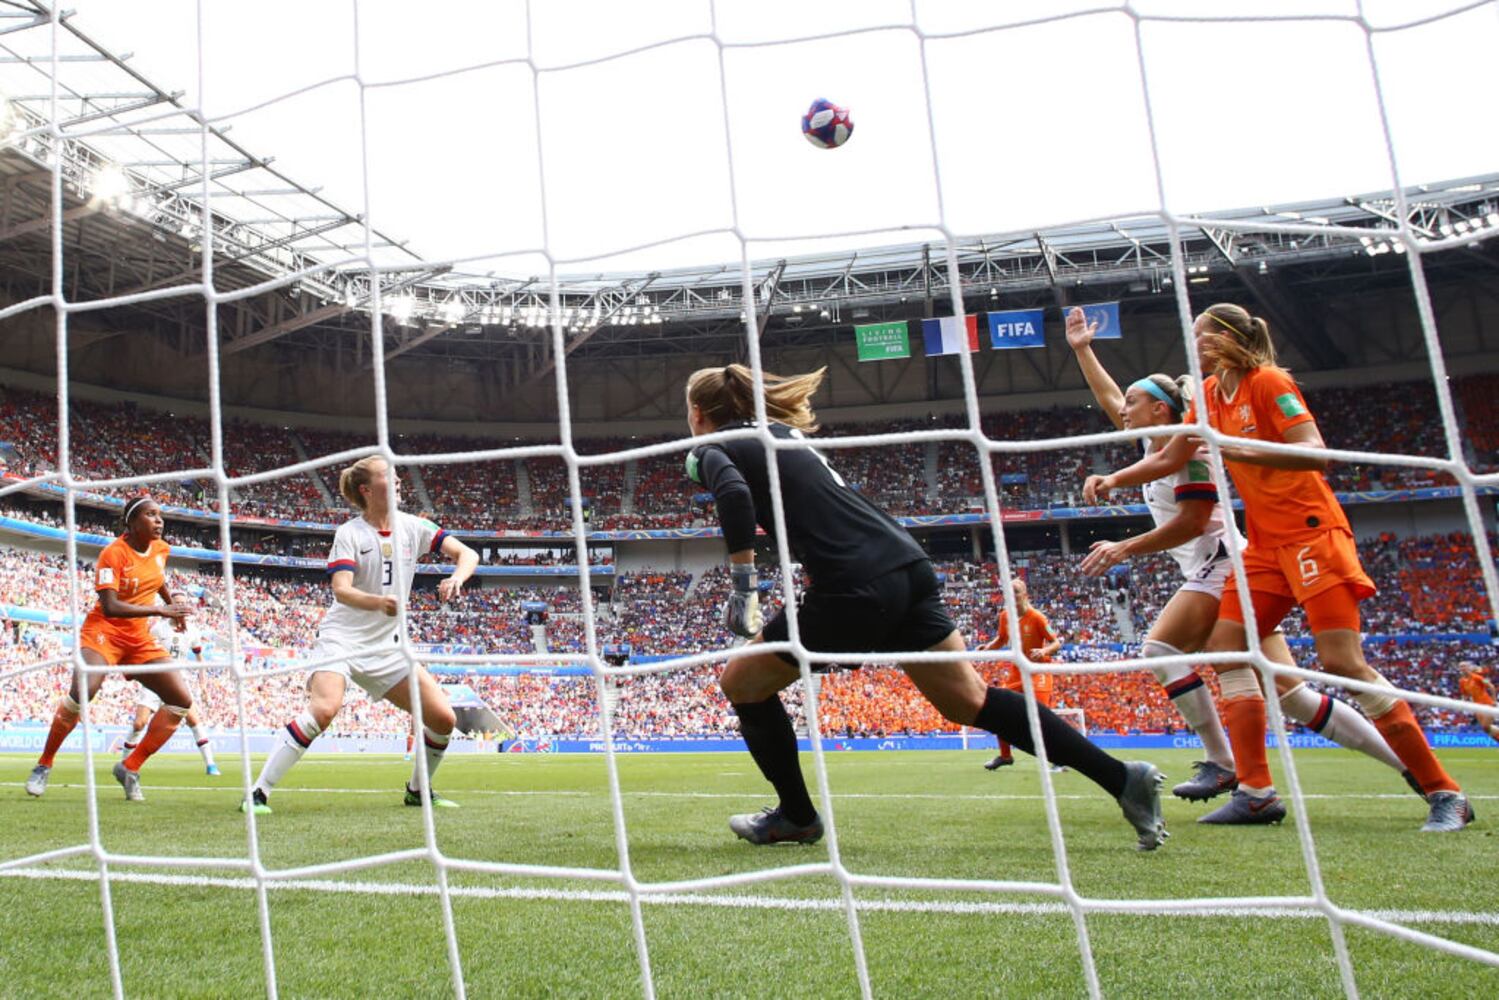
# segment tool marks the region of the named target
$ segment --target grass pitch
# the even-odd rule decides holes
[[[1325,882],[1338,905],[1401,914],[1409,927],[1499,952],[1499,751],[1447,751],[1442,758],[1474,797],[1479,821],[1460,835],[1422,835],[1423,806],[1389,770],[1343,750],[1308,750],[1296,754]],[[977,751],[829,754],[842,861],[863,875],[1056,881],[1035,763],[990,774]],[[853,950],[835,881],[816,874],[645,903],[643,917],[657,993],[663,997],[858,996]],[[875,996],[1081,996],[1086,991],[1073,919],[1047,896],[861,887],[860,924]],[[275,969],[283,997],[451,996],[452,984],[433,866],[418,860],[308,877],[268,891]],[[613,883],[452,872],[453,914],[469,996],[636,997],[642,995],[629,909]],[[1325,919],[1229,912],[1205,916],[1091,915],[1086,922],[1105,997],[1343,995]],[[1139,855],[1116,807],[1085,778],[1054,775],[1075,887],[1085,896],[1129,899],[1310,894],[1294,826],[1227,830],[1194,825],[1204,808],[1171,800],[1165,808],[1173,838],[1155,854]],[[110,866],[124,993],[156,997],[264,996],[265,975],[256,895],[244,872],[208,866],[162,869],[124,863]],[[438,844],[450,857],[535,865],[614,868],[618,859],[604,759],[594,756],[456,756],[444,764],[436,786],[463,806],[435,813]],[[747,754],[620,756],[618,760],[631,863],[641,882],[695,879],[827,860],[827,846],[752,848],[729,835],[724,818],[771,801]],[[309,756],[293,771],[258,825],[263,863],[273,870],[323,864],[424,846],[421,812],[402,805],[400,788],[411,767],[396,757]],[[0,874],[0,996],[110,996],[101,895],[90,856]],[[248,855],[238,759],[224,760],[222,778],[207,779],[195,758],[161,756],[146,767],[146,803],[127,803],[99,759],[99,826],[105,848],[123,854],[228,859]],[[1364,929],[1346,932],[1357,984],[1365,997],[1499,996],[1499,970]],[[0,760],[0,861],[88,842],[81,756],[60,757],[46,798],[31,801],[19,787],[34,761],[15,755]],[[1189,773],[1189,752],[1142,753],[1178,781]]]

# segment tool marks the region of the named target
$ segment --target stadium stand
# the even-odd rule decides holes
[[[450,528],[569,530],[566,465],[558,458],[525,459],[533,513],[523,515],[514,461],[418,466],[436,515]],[[939,442],[934,483],[928,480],[924,444],[827,450],[830,460],[848,482],[898,516],[960,513],[981,505],[982,483],[974,450],[965,442]],[[74,403],[75,474],[99,478],[207,466],[208,424],[199,418],[154,418],[148,411],[81,402]],[[1330,387],[1306,392],[1316,412],[1347,412],[1358,400],[1378,397],[1382,405],[1362,408],[1359,421],[1324,421],[1323,432],[1331,448],[1440,455],[1445,449],[1429,382],[1400,382],[1360,388]],[[693,487],[685,478],[679,453],[639,460],[626,512],[627,462],[582,468],[580,477],[593,529],[680,528],[694,522]],[[1133,459],[1133,446],[1123,443],[1103,447],[995,455],[993,465],[1007,509],[1039,509],[1079,503],[1082,481],[1091,471],[1116,467]],[[291,436],[297,434],[313,457],[373,443],[357,435],[310,429],[289,429],[234,420],[225,432],[226,470],[234,476],[299,462]],[[55,457],[55,399],[34,393],[0,387],[0,440],[11,444],[19,460],[9,471],[22,476],[50,470]],[[236,489],[235,514],[334,522],[347,516],[343,506],[330,510],[309,473]],[[1030,440],[1107,430],[1098,410],[1074,407],[986,414],[983,430],[995,440]],[[1483,375],[1454,379],[1472,459],[1487,469],[1499,454],[1499,378]],[[1406,467],[1339,464],[1328,472],[1334,489],[1354,491],[1452,485],[1447,475]],[[404,454],[452,452],[514,444],[490,439],[425,434],[401,436],[396,447]],[[837,436],[959,425],[953,417],[888,423],[828,425],[822,435]],[[159,492],[177,501],[212,505],[204,484],[191,480],[164,486]],[[579,452],[591,455],[666,439],[594,438],[577,441]],[[336,474],[324,469],[324,484],[336,493]]]

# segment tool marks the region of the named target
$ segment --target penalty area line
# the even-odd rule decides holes
[[[1038,793],[955,794],[884,792],[833,792],[832,797],[839,800],[1022,801],[1044,801],[1044,796]],[[608,798],[608,790],[544,789],[454,789],[454,796]],[[730,799],[739,800],[763,796],[763,792],[754,790],[735,792],[622,790],[621,795],[628,798]],[[276,788],[276,795],[292,793],[308,794],[393,795],[391,788],[346,788],[285,786]],[[1308,800],[1408,800],[1414,797],[1411,792],[1399,793],[1307,793],[1302,796]],[[152,793],[190,792],[238,792],[238,788],[222,786],[144,785]],[[1058,793],[1054,797],[1058,800],[1098,800],[1099,794]],[[48,786],[53,789],[81,789],[85,787],[81,782],[55,782]],[[1499,795],[1467,793],[1467,797],[1472,801],[1499,800]],[[0,787],[22,788],[25,782],[0,782]]]
[[[1029,916],[1070,914],[1069,906],[1059,903],[980,902],[858,898],[857,909],[867,912]],[[642,905],[699,906],[716,908],[842,912],[844,904],[841,898],[815,898],[697,893],[647,894],[640,896]],[[511,887],[449,886],[449,895],[460,898],[547,901],[630,903],[630,894],[621,890],[576,890]],[[375,896],[437,896],[437,885],[319,879],[315,880],[267,880],[266,889],[344,893]],[[1111,912],[1106,905],[1089,912],[1122,915],[1232,918],[1325,919],[1324,913],[1314,908],[1224,906],[1205,909],[1166,909],[1148,913],[1132,910]],[[1499,926],[1499,912],[1422,910],[1357,910],[1359,916],[1397,923]],[[257,887],[255,879],[188,875],[110,872],[109,881],[175,887],[214,888],[250,890]],[[0,872],[0,878],[95,882],[101,877],[95,870],[26,868]]]

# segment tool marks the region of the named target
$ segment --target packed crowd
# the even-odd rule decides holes
[[[1488,612],[1470,539],[1459,534],[1370,540],[1362,546],[1366,564],[1383,592],[1363,608],[1370,634],[1482,631]],[[735,640],[720,624],[720,610],[730,584],[725,569],[718,567],[697,576],[678,570],[625,571],[595,593],[594,611],[600,648],[627,647],[634,656],[686,654],[730,647]],[[575,587],[469,587],[459,603],[442,605],[428,582],[413,592],[409,622],[415,642],[445,652],[515,655],[538,651],[524,606],[535,601],[547,606],[543,648],[552,653],[586,652],[582,596]],[[1101,644],[1121,642],[1121,619],[1132,623],[1137,639],[1174,590],[1176,574],[1164,561],[1136,560],[1129,576],[1099,582],[1078,576],[1074,559],[1054,553],[1018,553],[1012,563],[1070,648],[1062,659],[1103,661],[1122,654]],[[275,668],[306,654],[328,601],[325,582],[310,574],[237,574],[234,597],[239,647],[251,672]],[[634,737],[732,732],[732,715],[715,685],[716,664],[621,681],[616,732]],[[829,735],[878,735],[949,730],[898,670],[868,668],[832,673],[821,682],[821,719]],[[520,734],[594,736],[598,720],[592,679],[538,674],[515,677],[467,676],[467,680]],[[1057,705],[1081,708],[1091,729],[1169,731],[1181,724],[1148,672],[1057,677]],[[75,578],[84,609],[93,603],[87,565],[70,572],[63,556],[0,547],[0,605],[63,612]],[[1493,646],[1434,638],[1369,647],[1370,658],[1396,685],[1457,697],[1454,664],[1463,658],[1495,663]],[[1000,606],[997,567],[992,563],[937,563],[953,617],[973,645],[992,637]],[[229,636],[226,587],[217,573],[174,573],[173,583],[199,601],[192,628],[206,640],[211,659],[223,656]],[[43,720],[63,684],[61,667],[10,675],[0,684],[0,721]],[[0,628],[0,674],[66,654],[60,630],[13,620]],[[301,704],[301,674],[295,672],[255,678],[247,685],[248,725],[276,727]],[[237,690],[227,670],[200,672],[194,680],[207,716],[225,727],[237,720]],[[337,732],[398,732],[403,721],[392,709],[356,699],[339,721]],[[123,717],[131,696],[127,685],[112,684],[100,706]],[[781,602],[779,573],[764,572],[767,614]],[[1465,718],[1424,707],[1417,712],[1427,724],[1465,724]],[[1315,667],[1315,655],[1305,646],[1297,652],[1303,666]],[[1294,616],[1287,631],[1299,636],[1302,623]]]
[[[525,513],[516,460],[420,465],[419,474],[436,516],[452,529],[568,530],[571,526],[567,465],[560,457],[522,459],[529,485],[530,513]],[[938,442],[934,469],[928,468],[925,444],[896,444],[875,448],[826,448],[829,460],[848,482],[896,515],[959,513],[982,504],[981,460],[969,442]],[[74,471],[97,479],[207,466],[209,429],[205,420],[74,400],[71,427]],[[1322,419],[1321,426],[1330,447],[1443,457],[1447,448],[1429,382],[1404,382],[1372,387],[1311,389],[1306,394],[1314,412],[1329,415],[1360,412],[1357,420]],[[702,519],[678,452],[638,460],[631,490],[625,462],[580,467],[580,485],[593,529],[624,529],[688,527]],[[990,459],[1005,507],[1031,510],[1078,503],[1085,475],[1131,461],[1136,447],[1125,444],[993,454]],[[235,477],[298,463],[297,441],[313,459],[372,444],[372,436],[231,421],[223,433],[226,471]],[[323,468],[235,488],[232,503],[236,515],[333,522],[345,515],[332,469]],[[50,396],[0,387],[0,437],[17,459],[11,471],[25,476],[52,469],[56,457],[56,403]],[[1105,431],[1110,425],[1094,406],[986,414],[982,430],[995,441],[1030,441]],[[1499,377],[1483,374],[1453,380],[1471,459],[1481,471],[1493,468],[1499,456]],[[1342,463],[1328,473],[1336,490],[1368,490],[1451,484],[1451,477],[1423,468]],[[400,436],[392,445],[402,454],[432,454],[511,446],[519,442],[425,434]],[[955,417],[868,424],[828,425],[822,437],[963,426]],[[216,504],[211,481],[189,479],[151,487],[166,498],[212,509]],[[618,451],[667,439],[601,438],[577,442],[584,455]],[[419,511],[424,505],[409,497],[406,506]]]

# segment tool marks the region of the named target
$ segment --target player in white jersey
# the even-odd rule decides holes
[[[1120,541],[1096,541],[1080,566],[1086,575],[1098,577],[1132,556],[1168,551],[1181,568],[1185,580],[1161,612],[1142,645],[1143,657],[1161,657],[1201,651],[1216,621],[1223,591],[1233,569],[1228,550],[1230,531],[1242,550],[1245,543],[1218,495],[1205,446],[1179,472],[1144,486],[1144,498],[1155,526],[1152,530]],[[1073,308],[1067,315],[1065,334],[1094,397],[1117,429],[1180,424],[1190,401],[1190,378],[1152,374],[1121,391],[1090,347],[1097,325],[1088,323],[1080,309]],[[1206,760],[1197,762],[1194,778],[1172,789],[1178,797],[1205,801],[1236,787],[1233,755],[1210,690],[1191,666],[1180,664],[1152,671],[1185,721],[1203,742]],[[1314,691],[1297,679],[1277,676],[1276,683],[1284,716],[1347,748],[1358,750],[1396,770],[1421,794],[1415,782],[1373,724],[1350,705]],[[1276,663],[1297,665],[1280,629],[1261,641],[1266,656]],[[1152,438],[1143,443],[1150,450],[1164,447],[1170,438]]]
[[[203,648],[201,636],[194,630],[178,631],[163,622],[152,627],[151,631],[173,661],[201,660]],[[128,755],[142,738],[152,716],[163,704],[161,698],[143,685],[137,685],[132,731],[121,746],[122,755]],[[204,732],[198,710],[198,700],[195,694],[193,705],[183,717],[189,726],[196,746],[202,757],[207,775],[218,777],[221,773],[215,761],[211,738]],[[182,672],[183,681],[192,689],[188,672]]]
[[[341,472],[339,491],[362,514],[337,528],[327,564],[335,600],[320,626],[313,657],[318,660],[346,656],[343,660],[318,667],[308,679],[308,710],[289,722],[256,781],[248,807],[267,814],[269,792],[339,713],[350,678],[373,699],[387,701],[414,715],[408,679],[413,664],[417,670],[426,774],[430,782],[444,755],[457,719],[444,692],[428,671],[408,657],[398,626],[398,603],[409,597],[417,560],[427,552],[440,552],[457,563],[454,572],[438,584],[440,600],[455,600],[479,563],[475,551],[431,522],[399,510],[400,480],[383,457],[366,457]],[[420,807],[422,760],[418,761],[405,791],[405,804]],[[426,792],[433,806],[454,808],[457,804],[431,790],[429,782]],[[389,508],[386,481],[392,482],[398,506]]]

